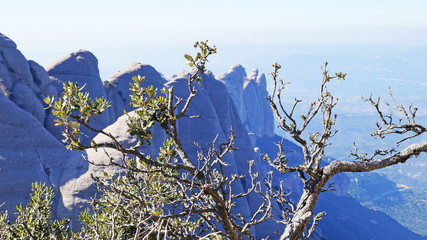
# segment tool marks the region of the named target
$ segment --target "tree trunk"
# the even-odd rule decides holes
[[[308,190],[304,190],[303,194],[298,204],[297,209],[291,220],[287,225],[283,233],[280,238],[280,240],[299,240],[307,226],[313,214],[312,209],[315,208],[310,206],[311,199],[312,197]]]
[[[342,172],[367,172],[378,169],[387,167],[399,163],[403,163],[410,158],[418,155],[423,152],[427,152],[427,141],[410,145],[401,151],[391,156],[382,159],[365,162],[361,161],[334,161],[323,169],[321,177],[319,181],[309,180],[305,185],[304,190],[291,221],[289,222],[279,240],[299,240],[307,227],[312,216],[315,205],[319,196],[327,182],[336,174]]]
[[[313,210],[316,204],[317,200],[325,185],[330,178],[330,177],[323,176],[320,180],[316,181],[311,180],[305,184],[304,190],[302,195],[298,203],[297,207],[293,216],[291,220],[287,225],[283,233],[280,238],[280,240],[299,240],[303,234],[305,229],[306,229],[313,214]]]

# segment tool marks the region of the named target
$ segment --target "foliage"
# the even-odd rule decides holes
[[[164,206],[173,206],[173,202],[181,197],[178,186],[173,178],[165,177],[160,168],[147,165],[143,162],[138,163],[133,159],[127,159],[126,164],[129,168],[141,170],[142,171],[126,171],[125,173],[116,175],[110,175],[105,172],[104,178],[96,177],[96,181],[100,184],[101,198],[92,200],[92,214],[88,208],[81,215],[81,220],[84,226],[83,233],[86,239],[126,239],[137,238],[144,236],[148,239],[159,234],[162,235],[161,231],[156,231],[158,222],[161,217],[171,213],[165,213],[168,209]],[[192,222],[182,226],[179,218],[174,222],[166,223],[169,227],[181,232],[180,228],[186,228],[187,231],[194,230]],[[165,141],[165,148],[161,148],[158,160],[168,158],[173,154],[170,150],[170,141]],[[166,169],[163,172],[172,175],[177,172]],[[164,224],[160,220],[160,225]]]
[[[0,239],[27,239],[31,240],[42,239],[71,239],[73,236],[68,224],[69,224],[69,219],[64,219],[60,221],[56,220],[52,220],[52,200],[54,196],[54,192],[51,188],[39,183],[32,183],[32,193],[30,196],[29,202],[27,206],[23,208],[22,204],[16,207],[16,219],[14,223],[11,223],[7,211],[0,213]]]
[[[104,110],[111,106],[111,102],[107,102],[105,98],[97,98],[93,100],[89,98],[89,94],[82,92],[84,86],[80,88],[77,83],[68,82],[63,84],[63,90],[62,97],[56,101],[54,97],[46,97],[45,102],[49,107],[53,108],[52,112],[55,117],[54,121],[56,126],[64,125],[63,132],[64,139],[63,142],[70,150],[71,148],[81,150],[83,149],[78,149],[80,141],[80,132],[81,124],[87,125],[96,115],[100,115]],[[95,130],[90,128],[88,129]]]

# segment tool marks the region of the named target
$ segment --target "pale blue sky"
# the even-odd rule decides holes
[[[345,1],[331,0],[322,1],[314,0],[296,1],[280,0],[253,1],[249,0],[187,1],[141,1],[133,0],[113,1],[85,0],[63,1],[26,1],[14,0],[2,4],[0,17],[2,24],[1,31],[16,38],[40,41],[75,43],[85,42],[91,44],[109,45],[115,41],[123,43],[134,44],[160,45],[183,44],[201,38],[207,38],[219,43],[394,43],[423,44],[427,38],[427,1],[419,0],[392,1],[374,0]]]
[[[82,48],[93,51],[100,61],[101,75],[122,69],[131,61],[149,62],[163,71],[177,61],[184,67],[182,56],[189,48],[182,46],[191,46],[195,41],[207,39],[219,46],[229,44],[256,44],[260,45],[285,44],[390,44],[414,46],[427,44],[427,1],[421,0],[377,0],[361,0],[357,1],[329,0],[322,1],[314,0],[277,0],[255,1],[251,0],[185,1],[148,1],[126,0],[117,1],[105,0],[42,1],[24,0],[2,1],[0,9],[0,31],[14,40],[27,58],[36,60],[44,65],[74,50]],[[173,48],[169,58],[167,51],[163,47]],[[251,51],[249,48],[243,52]]]

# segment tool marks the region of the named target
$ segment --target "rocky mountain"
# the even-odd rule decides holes
[[[59,96],[62,92],[62,84],[63,84],[69,81],[77,83],[80,87],[84,87],[86,91],[90,92],[92,98],[106,98],[107,95],[102,83],[99,73],[97,58],[90,52],[83,50],[79,50],[69,54],[66,56],[50,64],[46,69],[50,80],[55,83],[56,90]],[[53,121],[53,115],[49,113],[45,126],[57,139],[62,140],[61,128],[56,127]],[[106,114],[97,117],[92,127],[100,130],[111,124],[110,117],[107,110]],[[95,136],[95,133],[87,129],[83,129],[82,143],[90,143],[91,139]]]
[[[77,214],[87,206],[97,190],[90,174],[98,174],[102,171],[117,171],[113,168],[107,169],[88,164],[81,155],[85,155],[90,161],[101,162],[107,160],[103,151],[70,152],[62,145],[60,131],[54,124],[50,110],[45,110],[43,100],[47,96],[58,97],[62,90],[62,84],[68,81],[75,81],[94,97],[105,97],[112,102],[112,107],[103,115],[91,122],[94,127],[111,133],[124,144],[131,146],[135,144],[135,139],[127,134],[126,116],[122,116],[124,110],[133,114],[129,104],[129,84],[133,76],[140,75],[146,78],[145,84],[158,88],[174,86],[176,95],[184,98],[188,93],[186,82],[187,73],[182,73],[167,81],[153,66],[133,62],[127,69],[116,73],[107,81],[103,82],[99,76],[98,61],[92,53],[84,50],[78,50],[54,62],[45,69],[33,61],[28,61],[17,48],[15,43],[0,33],[0,187],[0,203],[5,203],[0,209],[13,211],[15,204],[27,202],[31,182],[44,182],[53,187],[56,193],[54,205],[54,217],[67,217],[72,219],[73,228],[78,228]],[[231,126],[236,136],[236,147],[239,149],[225,159],[229,164],[228,173],[247,174],[249,160],[256,160],[255,170],[263,174],[272,169],[260,159],[259,153],[275,152],[274,142],[283,140],[274,134],[273,116],[265,97],[267,96],[265,75],[254,70],[247,74],[242,66],[236,64],[226,73],[216,77],[210,72],[204,73],[202,85],[197,86],[198,94],[188,111],[188,115],[201,115],[201,118],[185,118],[178,121],[178,129],[183,143],[191,158],[196,159],[198,149],[189,142],[194,141],[205,147],[218,135],[218,142],[225,142]],[[372,212],[368,220],[356,212],[348,211],[348,207],[368,210],[352,200],[347,193],[349,179],[344,176],[335,178],[339,190],[329,197],[325,195],[322,207],[327,208],[331,215],[345,216],[347,226],[357,225],[358,220],[366,222],[378,213]],[[380,232],[375,229],[397,229],[413,239],[422,239],[386,216],[382,216],[383,221],[376,221],[374,229],[327,228],[337,219],[331,218],[324,220],[325,226],[320,228],[316,235],[316,239],[334,235],[338,236],[364,234],[363,236],[381,236]],[[261,200],[253,195],[236,204],[236,210],[249,217]],[[281,180],[285,181],[286,188],[297,196],[300,182],[296,176],[290,175],[285,178],[277,175],[276,184]],[[255,227],[254,232],[259,239],[272,233],[279,227],[272,221]],[[161,130],[155,127],[154,132],[156,137],[152,145],[139,149],[144,152],[151,154],[155,153],[165,137]],[[301,161],[301,154],[297,146],[284,139],[286,149],[297,151],[289,160],[296,162]],[[84,141],[109,141],[104,136],[91,133],[86,130]],[[234,189],[241,191],[248,188],[247,181],[243,180]],[[108,149],[110,156],[121,157],[116,153]]]
[[[29,62],[17,48],[15,43],[4,35],[0,33],[0,89],[3,95],[7,97],[22,109],[31,114],[43,125],[46,118],[46,113],[42,101],[46,94],[51,93],[54,91],[49,83],[49,79],[43,68],[33,61]]]
[[[111,122],[115,122],[123,113],[124,110],[129,112],[133,110],[129,104],[130,100],[130,95],[129,84],[133,82],[132,78],[139,75],[146,77],[146,83],[155,87],[159,89],[163,87],[166,81],[160,73],[156,71],[156,69],[149,65],[133,62],[124,71],[120,71],[113,74],[108,81],[106,81],[103,83],[109,100],[114,104],[110,109],[110,116]]]
[[[265,135],[272,137],[274,134],[274,121],[273,114],[270,108],[270,106],[266,98],[268,96],[266,79],[265,74],[259,73],[257,69],[253,69],[247,76],[245,69],[240,65],[233,65],[227,73],[219,75],[218,80],[224,83],[231,97],[236,104],[238,109],[238,113],[241,120],[249,134],[261,137]]]

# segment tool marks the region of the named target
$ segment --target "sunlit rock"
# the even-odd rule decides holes
[[[112,106],[110,112],[110,117],[113,123],[117,119],[122,115],[124,110],[128,111],[128,112],[134,109],[129,105],[131,92],[130,89],[130,83],[133,83],[133,77],[142,76],[146,79],[143,86],[148,86],[153,85],[154,87],[159,89],[162,88],[166,81],[162,75],[153,67],[147,64],[143,64],[135,62],[129,64],[128,68],[123,71],[120,71],[113,74],[108,81],[104,82],[104,84],[108,98],[112,102]]]
[[[62,91],[62,84],[70,81],[77,83],[80,87],[84,87],[82,92],[89,92],[91,98],[95,98],[108,97],[103,86],[102,81],[99,75],[98,62],[97,58],[91,53],[85,50],[79,50],[69,54],[66,56],[50,64],[46,69],[52,82],[52,86],[55,86],[59,95]],[[108,112],[110,110],[106,110],[105,114],[98,116],[88,124],[93,128],[101,130],[111,124]],[[54,125],[52,114],[50,115],[46,122],[46,127],[53,135],[59,139],[63,139],[61,133],[62,129]],[[88,144],[96,134],[94,132],[90,131],[84,127],[83,128],[82,142]]]

